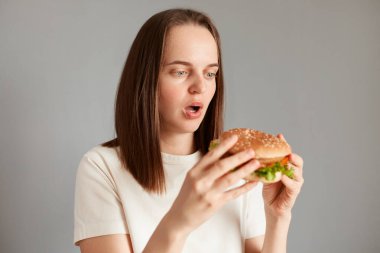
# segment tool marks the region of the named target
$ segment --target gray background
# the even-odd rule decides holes
[[[56,1],[48,0],[22,1],[0,0],[0,253],[80,252],[73,244],[73,203],[75,172],[81,156],[90,148],[113,137],[113,107],[116,88],[131,42],[144,21],[158,11],[173,7],[193,7],[207,12],[217,24],[222,37],[227,94],[226,128],[237,127],[251,127],[274,133],[282,132],[296,152],[305,159],[305,185],[293,211],[293,218],[289,236],[289,252],[380,252],[379,178],[380,124],[379,116],[380,98],[380,0],[241,1],[139,1],[139,4],[125,1]]]

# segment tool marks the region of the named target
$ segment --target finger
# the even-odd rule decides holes
[[[196,170],[203,170],[210,165],[214,163],[218,160],[230,149],[231,149],[238,139],[238,136],[234,135],[222,141],[221,142],[218,146],[207,153],[200,161],[195,169]]]
[[[259,183],[254,181],[250,181],[240,186],[224,192],[223,198],[226,202],[230,200],[234,199],[244,194],[254,188],[254,187]]]
[[[290,178],[285,175],[283,175],[281,179],[281,181],[286,187],[286,191],[291,194],[298,194],[300,191],[301,187],[303,184],[303,178],[302,181],[298,181],[290,179]]]
[[[294,164],[295,166],[300,168],[301,170],[303,169],[303,165],[304,163],[302,158],[298,155],[294,153],[292,153],[291,155],[290,153],[289,159],[290,163]]]
[[[223,176],[225,174],[254,158],[254,151],[252,150],[246,150],[240,152],[236,154],[220,160],[213,164],[205,173],[205,177],[207,177],[207,180],[212,182],[218,178]]]
[[[294,171],[293,174],[293,178],[295,181],[299,181],[299,182],[303,180],[302,171],[299,167],[293,166],[289,166],[292,167]]]
[[[256,160],[253,160],[234,171],[226,174],[218,179],[215,183],[214,189],[217,191],[223,191],[229,187],[235,185],[238,181],[254,172],[254,171],[260,167],[260,163]]]

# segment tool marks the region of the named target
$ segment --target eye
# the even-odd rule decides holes
[[[181,77],[186,75],[188,73],[185,71],[175,71],[175,75],[178,77]]]
[[[215,78],[216,74],[217,73],[211,72],[209,72],[206,74],[207,78],[211,78],[209,79]]]

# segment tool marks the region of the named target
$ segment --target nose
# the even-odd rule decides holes
[[[203,76],[202,74],[194,74],[194,77],[191,84],[189,88],[189,92],[192,94],[201,94],[205,92],[206,90],[206,81]]]

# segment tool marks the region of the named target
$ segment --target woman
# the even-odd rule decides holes
[[[286,243],[292,208],[303,183],[302,171],[303,163],[302,158],[292,153],[290,162],[295,166],[295,181],[284,176],[279,183],[263,186],[254,182],[245,182],[241,179],[261,166],[254,158],[254,151],[242,152],[227,158],[221,158],[236,142],[236,136],[225,141],[211,152],[207,152],[208,143],[222,132],[223,98],[223,76],[219,35],[215,27],[206,15],[192,10],[172,9],[153,15],[141,28],[130,50],[121,78],[116,101],[115,118],[116,138],[100,146],[95,147],[84,155],[78,168],[75,197],[75,242],[84,253],[109,252],[161,252],[270,252],[275,253],[286,252]],[[240,169],[231,172],[236,166]]]

